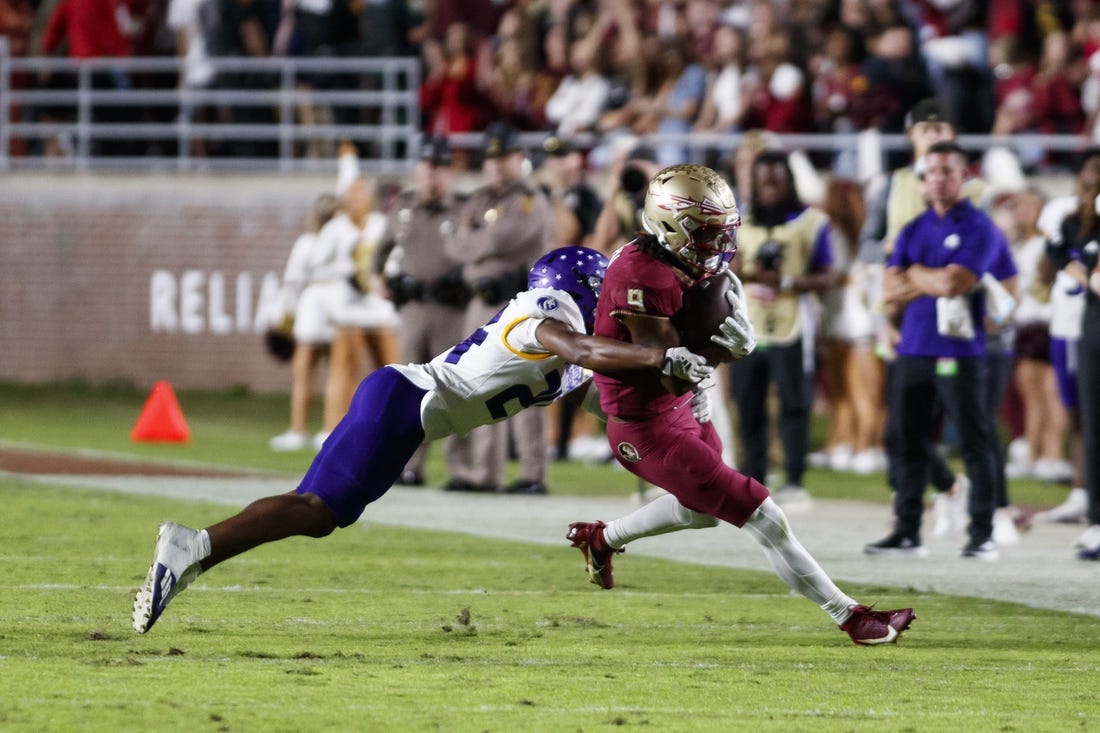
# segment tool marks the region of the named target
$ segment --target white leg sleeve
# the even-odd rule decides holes
[[[851,615],[847,608],[858,603],[842,592],[794,536],[785,515],[779,506],[769,496],[743,526],[761,546],[777,575],[792,589],[815,602],[840,625]]]
[[[604,531],[604,538],[612,548],[619,549],[629,542],[641,538],[687,529],[712,527],[717,525],[718,520],[712,516],[693,511],[681,505],[674,495],[665,494],[627,515],[609,522]]]

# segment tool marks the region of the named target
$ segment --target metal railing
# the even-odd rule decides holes
[[[183,59],[166,57],[74,59],[62,58],[12,58],[5,39],[0,38],[0,170],[87,170],[104,169],[329,171],[332,159],[315,154],[345,139],[358,143],[365,168],[375,172],[404,171],[417,150],[420,131],[419,89],[421,68],[416,58],[210,58],[217,76],[209,89],[179,86],[184,69]],[[308,108],[317,111],[322,121],[307,125],[299,113]],[[43,151],[49,141],[62,155],[46,156]],[[18,141],[27,154],[13,155],[13,143]]]
[[[344,139],[358,143],[365,171],[374,173],[407,172],[419,146],[421,114],[419,106],[420,66],[415,58],[213,58],[208,61],[222,81],[207,89],[180,86],[186,63],[181,58],[159,57],[84,59],[10,57],[7,41],[0,36],[0,170],[80,170],[330,172],[333,144]],[[1048,152],[1074,153],[1090,144],[1082,136],[1025,134],[1011,136],[961,135],[962,147],[978,152],[1001,144],[1025,156]],[[860,137],[857,133],[778,135],[786,149],[799,149],[850,162],[859,157]],[[741,134],[685,133],[647,136],[649,146],[682,145],[691,159],[701,161],[737,148]],[[877,142],[885,152],[908,150],[909,142],[903,134],[883,134]],[[454,147],[475,150],[481,146],[481,133],[461,133],[450,138]],[[531,132],[520,135],[521,145],[538,150],[546,133]],[[304,108],[323,111],[321,122],[306,123],[299,113]],[[51,158],[42,151],[50,140],[63,155]],[[588,147],[601,141],[583,134],[577,142]],[[13,154],[16,141],[24,152]]]

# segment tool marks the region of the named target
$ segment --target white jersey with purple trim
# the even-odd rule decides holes
[[[591,380],[591,373],[547,351],[536,338],[535,331],[545,319],[562,321],[579,333],[586,333],[579,307],[567,293],[547,288],[537,288],[517,294],[493,319],[463,341],[425,364],[390,365],[410,381],[428,392],[421,404],[421,417],[427,439],[436,439],[453,433],[463,435],[476,427],[505,419],[530,406],[545,405]]]

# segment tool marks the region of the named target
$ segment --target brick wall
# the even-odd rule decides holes
[[[278,288],[285,262],[314,196],[333,186],[333,179],[209,177],[11,175],[0,179],[0,380],[34,383],[76,378],[96,383],[124,380],[143,387],[164,378],[178,387],[217,388],[242,384],[259,391],[284,391],[289,386],[289,369],[268,356],[262,344],[263,310]]]

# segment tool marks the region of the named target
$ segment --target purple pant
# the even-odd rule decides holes
[[[333,513],[342,528],[357,521],[367,505],[383,496],[399,477],[406,463],[425,438],[419,408],[426,391],[415,386],[393,369],[383,368],[375,371],[362,381],[355,392],[348,412],[327,439],[297,489],[297,493],[311,493],[317,495]]]
[[[1078,404],[1078,397],[1076,381],[1078,341],[1052,337],[1050,341],[1050,360],[1054,370],[1058,389],[1062,404],[1068,408],[1076,408]]]
[[[627,470],[674,495],[687,508],[719,518],[740,528],[769,494],[761,483],[730,468],[721,459],[721,441],[711,423],[699,424],[692,414],[689,402],[685,400],[674,410],[643,422],[620,422],[612,418],[607,422],[607,435],[616,457]]]

